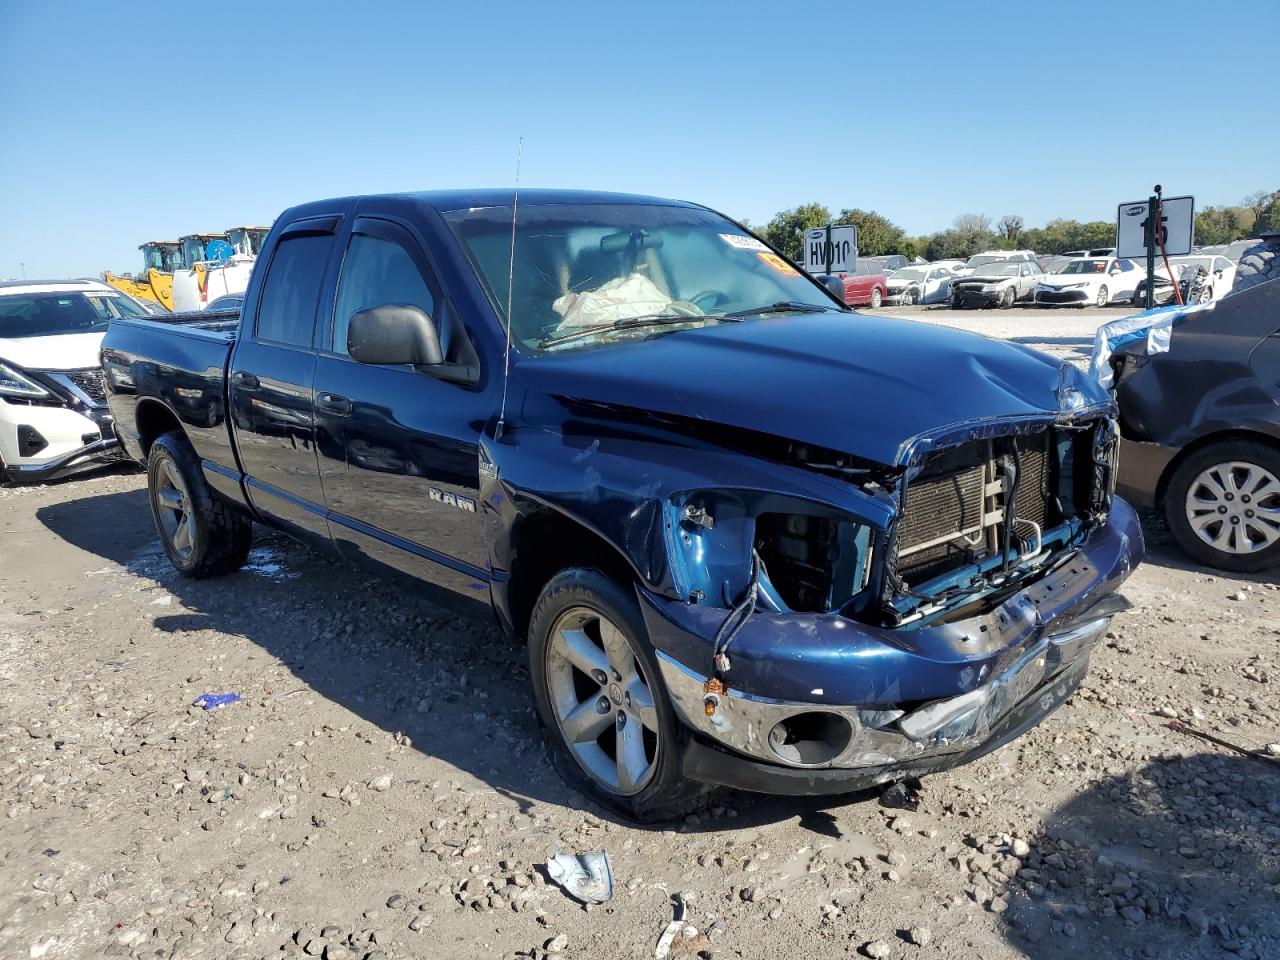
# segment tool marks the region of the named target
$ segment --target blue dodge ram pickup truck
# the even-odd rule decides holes
[[[527,642],[534,700],[561,772],[615,809],[641,819],[665,818],[703,803],[708,783],[789,795],[848,792],[948,768],[997,748],[1046,716],[1076,689],[1144,546],[1133,509],[1113,495],[1117,440],[1111,400],[1074,368],[1013,344],[885,317],[857,315],[740,225],[700,205],[634,196],[556,191],[457,191],[337,199],[294,207],[276,221],[256,266],[240,318],[114,321],[101,350],[112,412],[124,448],[147,466],[151,507],[168,556],[181,573],[197,578],[232,572],[246,559],[254,520],[283,529],[349,561],[367,561],[491,602],[503,629]]]

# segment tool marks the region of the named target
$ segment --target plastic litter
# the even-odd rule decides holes
[[[573,897],[584,903],[604,903],[613,897],[614,880],[612,868],[607,852],[602,850],[596,853],[566,854],[558,852],[547,862],[547,870],[550,877]]]
[[[882,792],[879,799],[879,804],[883,807],[893,809],[902,809],[914,812],[918,809],[923,788],[921,781],[915,777],[909,777],[891,785]]]
[[[193,700],[193,705],[199,706],[208,711],[224,705],[240,701],[240,695],[233,692],[226,693],[208,693],[202,694]]]
[[[666,960],[669,956],[675,938],[681,934],[685,926],[686,904],[684,898],[677,894],[673,898],[674,911],[673,920],[666,925],[657,943],[654,957],[658,960]]]

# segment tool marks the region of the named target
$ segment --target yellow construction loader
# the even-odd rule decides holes
[[[149,241],[139,246],[144,262],[143,271],[136,276],[127,274],[118,276],[109,272],[103,274],[103,281],[132,297],[161,304],[167,310],[173,310],[173,276],[175,269],[182,268],[182,247],[179,241]]]

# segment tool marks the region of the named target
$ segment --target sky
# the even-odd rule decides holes
[[[1032,227],[1055,217],[1111,220],[1119,202],[1145,198],[1158,181],[1169,195],[1194,193],[1199,207],[1234,203],[1255,190],[1280,188],[1280,110],[1275,101],[1275,0],[1206,6],[1200,1],[839,4],[645,0],[643,4],[460,2],[238,2],[189,5],[49,0],[0,0],[0,278],[85,276],[140,268],[139,242],[271,221],[287,206],[321,197],[402,190],[511,185],[523,136],[522,185],[616,190],[693,200],[755,223],[803,202],[878,210],[914,235],[946,228],[960,213],[1018,214]]]

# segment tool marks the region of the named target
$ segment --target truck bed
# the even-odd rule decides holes
[[[152,315],[144,320],[114,321],[118,323],[126,322],[130,323],[157,324],[168,328],[177,327],[192,330],[234,334],[238,326],[240,310],[219,310],[217,311],[194,311]]]

